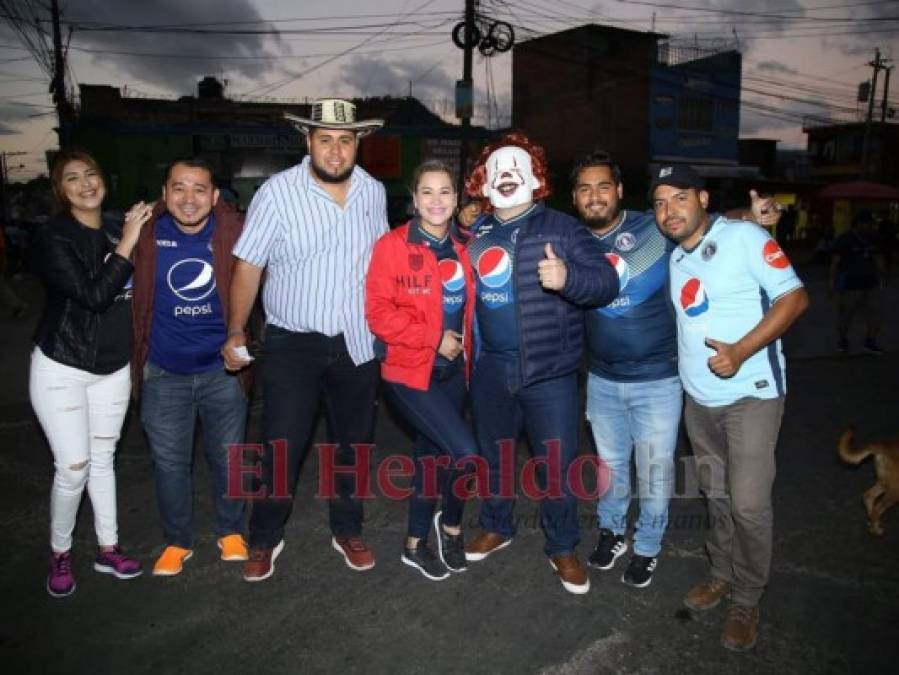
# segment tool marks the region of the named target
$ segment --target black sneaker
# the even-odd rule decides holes
[[[405,546],[401,559],[403,563],[411,567],[417,568],[426,578],[437,581],[445,579],[449,576],[449,572],[428,547],[424,541],[421,539],[413,550]]]
[[[435,513],[433,521],[437,535],[438,553],[440,560],[450,572],[464,572],[468,567],[464,550],[464,539],[462,534],[456,535],[452,535],[448,533],[443,529],[441,520],[442,512],[439,511]]]
[[[868,353],[880,356],[884,353],[883,349],[879,345],[876,340],[872,339],[866,339],[863,345],[863,349]]]
[[[632,557],[628,566],[621,579],[623,583],[636,588],[642,588],[647,587],[651,583],[654,570],[657,565],[657,557],[648,557],[635,554]]]
[[[628,548],[623,535],[615,535],[610,529],[599,529],[599,538],[595,549],[588,558],[588,566],[602,570],[610,570],[614,565],[616,560],[628,550]]]

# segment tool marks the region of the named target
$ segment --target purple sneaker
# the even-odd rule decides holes
[[[111,574],[120,579],[130,579],[141,575],[142,571],[140,563],[138,561],[127,556],[123,553],[119,546],[115,546],[111,551],[100,552],[95,560],[94,569],[99,572]]]
[[[70,595],[75,591],[76,585],[72,569],[72,561],[70,552],[59,553],[51,552],[50,569],[47,580],[47,590],[50,595],[54,597],[64,597]]]

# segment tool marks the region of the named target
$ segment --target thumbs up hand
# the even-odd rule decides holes
[[[711,338],[706,338],[705,343],[709,348],[713,349],[716,353],[708,359],[708,367],[718,376],[724,378],[730,377],[737,373],[746,357],[738,345],[718,341]]]
[[[565,284],[567,276],[567,269],[563,260],[556,256],[551,244],[547,242],[544,249],[545,259],[538,263],[538,274],[541,285],[545,290],[561,291]]]

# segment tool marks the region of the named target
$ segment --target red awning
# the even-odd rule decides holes
[[[891,201],[899,201],[899,188],[889,185],[864,181],[854,181],[835,184],[824,187],[815,193],[815,197],[826,199],[868,200]]]

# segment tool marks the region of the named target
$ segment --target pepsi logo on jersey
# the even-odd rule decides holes
[[[494,246],[485,250],[478,259],[476,269],[479,281],[484,288],[479,290],[479,298],[488,308],[495,309],[507,305],[511,300],[511,284],[512,266],[511,259],[508,252],[500,246]]]
[[[702,283],[698,278],[692,277],[685,282],[681,289],[680,296],[680,307],[688,317],[696,317],[706,312],[709,308],[709,301],[706,292]]]
[[[606,257],[612,266],[614,267],[619,279],[619,293],[621,293],[626,287],[629,280],[629,266],[625,259],[614,253],[605,253]]]
[[[460,262],[452,259],[442,259],[438,264],[440,276],[444,291],[443,294],[443,301],[445,309],[450,312],[454,313],[460,309],[464,304],[465,300],[465,295],[464,291],[465,283],[464,271]]]
[[[177,262],[169,269],[166,278],[170,291],[179,299],[188,304],[176,306],[174,310],[174,316],[194,316],[212,314],[213,310],[211,301],[201,305],[194,304],[206,299],[216,290],[216,281],[212,266],[209,262],[196,258],[187,258]]]

